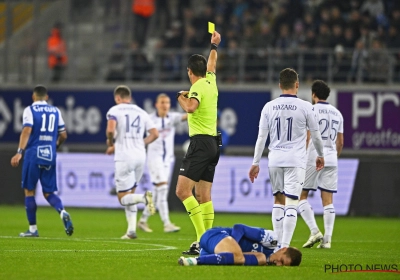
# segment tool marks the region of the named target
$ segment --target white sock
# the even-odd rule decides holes
[[[146,202],[145,198],[143,194],[128,194],[121,198],[120,204],[124,206],[133,205],[139,203],[146,203]]]
[[[273,230],[277,235],[279,245],[282,241],[283,221],[284,216],[284,212],[285,206],[280,204],[273,204],[272,217]]]
[[[331,239],[333,231],[335,218],[335,209],[332,203],[328,205],[324,206],[324,217],[323,215],[324,221],[324,225],[325,231],[323,243],[331,242]]]
[[[165,226],[171,223],[170,220],[169,216],[168,197],[168,184],[164,184],[160,186],[155,188],[157,192],[157,196],[158,198],[156,202],[156,206],[158,209],[160,216],[161,219],[164,225]]]
[[[125,206],[125,212],[128,225],[127,233],[132,232],[136,232],[137,214],[137,206],[135,205],[127,205],[129,206]]]
[[[297,220],[297,208],[298,200],[294,200],[290,198],[286,197],[285,214],[285,216],[283,220],[283,229],[281,247],[289,247],[296,226]]]
[[[312,235],[314,235],[318,233],[319,231],[319,229],[316,223],[316,222],[313,210],[311,206],[307,200],[305,199],[306,200],[301,200],[298,205],[298,211],[301,215],[303,219],[309,228],[311,232]]]
[[[32,234],[33,233],[37,230],[37,225],[31,225],[29,226],[29,230]]]
[[[148,220],[151,215],[150,211],[149,211],[148,207],[145,207],[142,213],[140,220],[140,222],[147,223]],[[155,206],[157,206],[157,202],[158,196],[157,191],[157,187],[154,187],[153,194],[153,202]]]

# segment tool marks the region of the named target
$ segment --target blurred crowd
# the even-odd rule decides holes
[[[221,59],[219,64],[220,78],[228,82],[235,82],[240,78],[237,68],[241,65],[244,70],[246,81],[261,81],[267,78],[269,70],[282,67],[296,67],[301,56],[305,79],[311,79],[317,77],[324,79],[332,71],[333,80],[339,82],[350,82],[358,80],[374,82],[386,82],[389,75],[399,72],[400,46],[400,1],[396,0],[226,0],[204,1],[182,0],[169,1],[159,0],[133,0],[133,4],[143,2],[152,3],[156,9],[147,18],[153,18],[155,36],[143,36],[143,21],[133,10],[133,15],[139,25],[134,25],[132,65],[138,61],[141,68],[132,70],[141,72],[152,69],[151,63],[140,51],[148,46],[149,40],[156,38],[154,48],[162,50],[173,49],[187,50],[192,49],[208,50],[210,36],[207,32],[207,21],[215,22],[216,30],[222,34],[221,51]],[[162,70],[167,73],[165,79],[176,80],[181,78],[181,59],[187,59],[178,55],[165,55],[162,60]]]

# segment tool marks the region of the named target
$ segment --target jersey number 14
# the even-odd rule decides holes
[[[136,128],[136,133],[139,133],[140,131],[140,116],[138,116],[134,119],[132,123],[130,122],[130,118],[128,114],[126,116],[125,114],[126,120],[126,133],[129,133],[131,127]]]

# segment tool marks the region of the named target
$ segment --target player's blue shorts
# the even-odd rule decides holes
[[[214,254],[214,250],[218,243],[223,239],[230,236],[231,228],[216,227],[208,230],[201,236],[200,241],[200,255],[203,255]]]
[[[56,165],[41,165],[33,164],[28,161],[24,161],[22,171],[22,188],[29,190],[35,190],[39,178],[41,183],[43,192],[46,193],[52,193],[58,190],[57,188],[56,175]]]

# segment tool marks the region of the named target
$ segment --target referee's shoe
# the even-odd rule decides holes
[[[199,242],[195,241],[196,242],[193,242],[190,246],[189,250],[181,252],[183,253],[181,254],[190,255],[199,255],[200,251]]]

